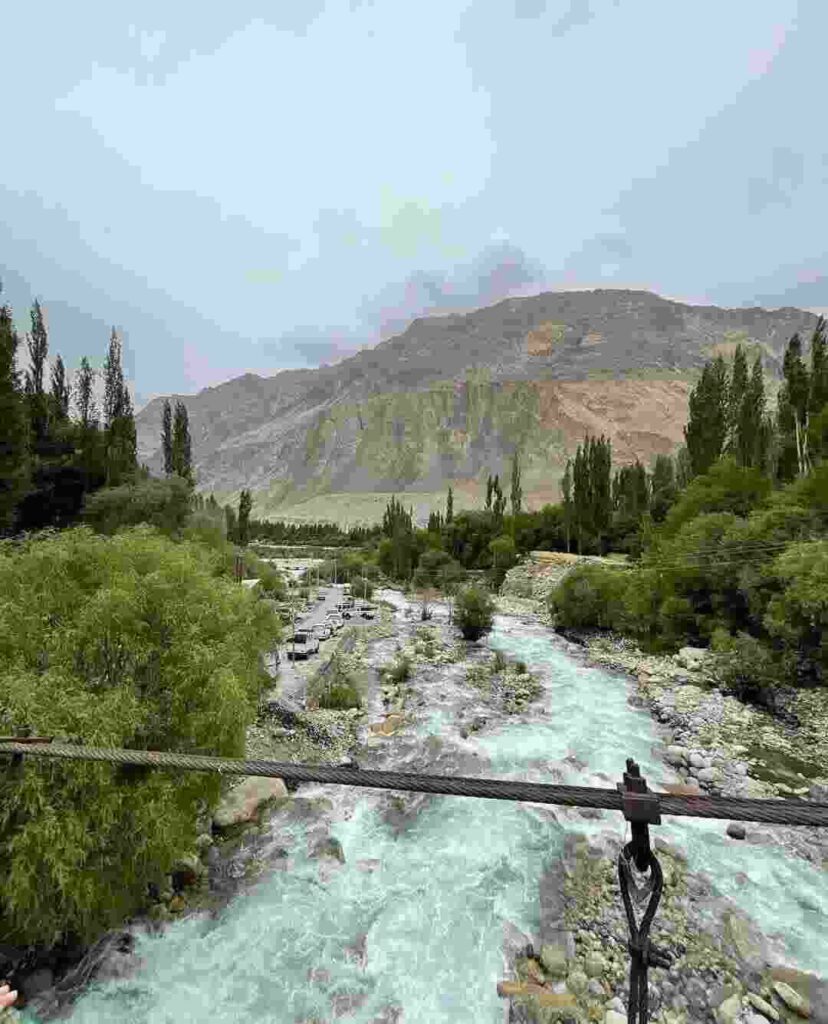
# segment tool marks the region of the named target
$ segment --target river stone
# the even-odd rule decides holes
[[[311,858],[322,858],[326,857],[336,859],[341,863],[345,863],[345,856],[340,841],[334,837],[327,837],[320,840],[314,847],[310,855]]]
[[[603,986],[597,978],[590,978],[587,987],[587,992],[594,997],[601,999],[605,998],[605,991]]]
[[[604,1024],[627,1024],[628,1019],[626,1013],[620,1013],[613,1009],[608,1009],[604,1017]]]
[[[733,994],[723,1001],[714,1011],[714,1016],[717,1024],[735,1024],[741,1015],[742,1003],[741,997],[737,994]]]
[[[725,945],[738,959],[745,969],[745,973],[758,981],[758,976],[768,964],[767,943],[762,933],[745,917],[730,910],[724,912],[723,940]]]
[[[216,828],[223,829],[254,820],[261,807],[270,800],[288,798],[288,793],[284,781],[277,777],[249,776],[225,795],[213,816],[213,823]]]
[[[773,987],[782,1002],[799,1016],[805,1018],[809,1018],[811,1014],[810,1006],[808,1001],[785,982],[781,981],[773,981]]]
[[[606,963],[603,957],[599,953],[591,952],[585,957],[585,969],[586,975],[590,978],[599,978],[606,971]]]
[[[567,988],[576,995],[582,995],[586,992],[588,985],[588,979],[586,974],[579,969],[575,969],[567,976],[566,981]]]
[[[671,745],[667,747],[664,759],[670,764],[677,766],[683,766],[687,761],[687,752],[685,748],[677,745]]]
[[[726,834],[732,838],[737,839],[745,839],[746,831],[744,824],[740,822],[730,822],[727,827]]]
[[[687,646],[679,650],[674,659],[677,664],[689,670],[700,669],[709,656],[707,649]]]
[[[699,769],[703,769],[709,767],[709,760],[696,751],[692,751],[688,758],[690,766]]]
[[[547,943],[541,946],[540,959],[542,964],[549,976],[555,979],[560,979],[566,977],[568,967],[566,951],[562,945]]]
[[[769,1003],[765,999],[753,992],[747,992],[747,998],[749,1003],[765,1017],[768,1021],[777,1022],[780,1018],[779,1012]]]

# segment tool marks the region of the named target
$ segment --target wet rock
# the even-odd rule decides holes
[[[340,841],[334,837],[326,837],[316,843],[310,855],[311,858],[332,858],[337,860],[341,863],[345,864],[345,856]]]
[[[732,838],[737,839],[745,839],[746,833],[746,829],[743,823],[739,822],[730,822],[727,827],[726,834]]]
[[[714,1018],[718,1024],[737,1024],[737,1021],[741,1014],[742,1004],[741,996],[734,994],[723,1001],[714,1011]]]
[[[568,974],[566,981],[567,988],[576,995],[584,995],[587,989],[589,980],[587,976],[583,971],[576,969]]]
[[[24,976],[19,983],[19,988],[26,1000],[31,1000],[51,988],[54,983],[54,976],[51,969],[45,966],[39,968],[31,973]]]
[[[607,969],[607,965],[604,957],[597,953],[592,952],[586,955],[585,964],[585,972],[587,976],[592,979],[600,978],[604,974]]]
[[[775,1022],[779,1021],[780,1015],[776,1009],[762,997],[752,992],[747,992],[747,998],[748,1002],[754,1009],[758,1010],[762,1017],[768,1021]],[[763,1019],[762,1024],[765,1024]]]
[[[557,944],[546,943],[541,946],[540,956],[541,962],[548,975],[554,979],[561,979],[566,977],[568,966],[568,961],[567,952],[564,946]]]
[[[284,781],[280,778],[250,776],[227,793],[222,800],[213,817],[213,825],[220,830],[255,820],[261,809],[270,801],[287,799],[288,794]]]
[[[807,1019],[811,1017],[811,1008],[808,1000],[785,982],[777,980],[773,982],[773,987],[777,995],[785,1005],[800,1017]]]

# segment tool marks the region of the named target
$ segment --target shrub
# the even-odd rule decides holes
[[[381,674],[386,678],[389,683],[400,684],[408,680],[411,675],[412,665],[410,657],[406,654],[400,654],[396,660],[381,670]]]
[[[354,674],[349,669],[340,653],[336,652],[316,676],[309,688],[311,695],[317,698],[320,708],[337,710],[361,707],[363,703],[361,693]]]
[[[469,587],[460,591],[457,597],[455,619],[465,640],[476,640],[492,629],[495,606],[490,596],[486,593],[474,587]]]
[[[97,532],[112,536],[118,529],[145,523],[156,527],[169,536],[180,537],[190,515],[191,489],[183,478],[175,476],[164,479],[150,479],[115,487],[104,488],[88,496],[84,505],[83,520]]]
[[[356,577],[351,580],[351,593],[355,598],[369,600],[373,596],[374,590],[374,586],[366,577]]]
[[[497,650],[495,653],[492,665],[492,671],[495,673],[503,672],[508,666],[508,661],[501,651]]]
[[[101,746],[208,753],[235,758],[244,756],[246,727],[255,720],[259,694],[268,681],[260,662],[279,629],[270,610],[228,581],[217,580],[204,546],[171,541],[145,525],[106,539],[82,527],[0,548],[0,733],[53,735]],[[149,882],[160,882],[175,860],[194,846],[200,802],[215,807],[222,788],[218,774],[119,769],[109,763],[26,760],[18,777],[0,773],[0,933],[11,943],[52,942],[69,933],[89,942],[143,907]]]
[[[719,654],[719,676],[722,683],[739,699],[770,710],[774,708],[774,688],[785,679],[785,661],[756,638],[744,633],[728,638],[719,633],[716,638],[716,648]]]
[[[628,582],[624,571],[587,564],[577,566],[569,572],[549,595],[548,606],[557,626],[568,628],[595,628],[608,630],[621,627],[624,610],[624,597]]]

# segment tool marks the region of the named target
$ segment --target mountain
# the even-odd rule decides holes
[[[551,293],[505,301],[470,313],[417,319],[402,333],[330,367],[284,371],[268,379],[249,374],[191,396],[176,396],[188,409],[199,490],[233,501],[244,486],[254,493],[254,515],[351,521],[380,518],[388,494],[405,495],[421,520],[431,507],[442,507],[449,482],[455,489],[457,508],[479,506],[481,485],[490,471],[508,477],[511,454],[520,446],[525,503],[531,508],[559,498],[559,482],[565,463],[587,432],[611,437],[615,466],[669,452],[682,442],[690,389],[706,359],[717,353],[731,355],[739,341],[752,353],[760,350],[769,384],[780,379],[784,347],[795,330],[809,337],[818,317],[800,309],[723,308],[685,305],[645,291],[603,290]],[[136,415],[139,459],[161,473],[160,436],[163,398],[155,398]]]

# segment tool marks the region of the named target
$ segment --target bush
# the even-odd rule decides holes
[[[457,597],[455,619],[465,640],[476,640],[492,629],[495,606],[490,596],[486,593],[474,587],[470,587],[460,591]]]
[[[180,537],[190,516],[191,490],[187,482],[180,476],[164,479],[149,479],[116,487],[104,488],[88,496],[84,505],[83,520],[98,533],[112,535],[119,529],[144,523],[156,527],[170,537]]]
[[[396,684],[400,684],[406,681],[411,677],[412,665],[410,657],[406,654],[402,654],[393,662],[381,669],[381,674],[389,683]]]
[[[315,677],[309,689],[310,693],[318,700],[320,708],[338,710],[362,707],[363,702],[355,676],[348,668],[339,652],[336,652]]]
[[[374,586],[366,577],[354,577],[351,582],[351,592],[354,597],[358,599],[370,600],[374,592]]]
[[[234,758],[244,755],[246,727],[255,720],[260,691],[269,683],[260,662],[279,628],[269,610],[230,582],[215,579],[205,547],[174,543],[150,527],[139,527],[106,539],[83,527],[0,547],[0,734],[52,735],[100,746],[199,752]],[[90,942],[144,906],[148,883],[160,883],[176,859],[194,846],[200,801],[213,808],[222,792],[220,775],[121,768],[100,762],[24,761],[20,774],[0,773],[0,934],[10,943],[53,942],[68,934]]]
[[[786,678],[784,661],[756,638],[742,632],[733,637],[729,637],[717,632],[715,648],[719,654],[719,675],[722,683],[739,699],[769,710],[774,708],[774,688]]]
[[[624,598],[628,583],[626,572],[597,565],[586,564],[577,566],[569,572],[549,595],[548,606],[557,626],[568,628],[595,628],[608,630],[621,628],[624,620]]]

